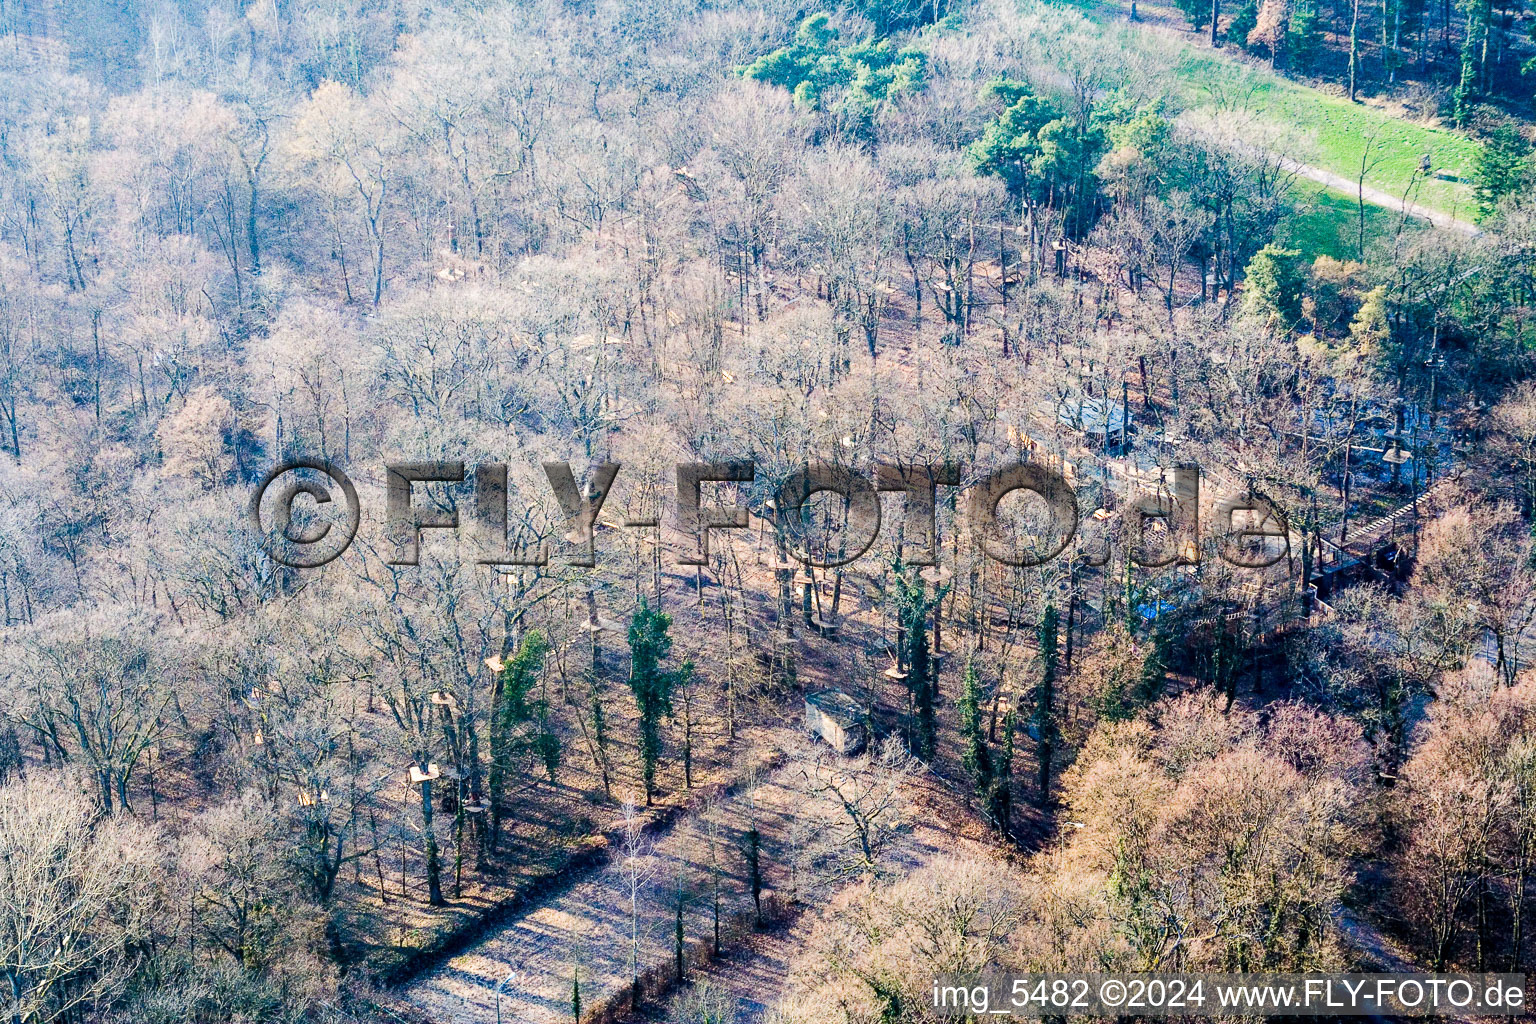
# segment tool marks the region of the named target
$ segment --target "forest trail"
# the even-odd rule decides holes
[[[1392,940],[1383,934],[1377,926],[1365,917],[1346,907],[1341,907],[1335,912],[1334,919],[1341,932],[1364,962],[1355,969],[1386,972],[1409,973],[1415,970],[1412,959]]]

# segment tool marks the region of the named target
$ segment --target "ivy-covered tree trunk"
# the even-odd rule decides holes
[[[1050,788],[1057,730],[1055,710],[1055,695],[1057,671],[1059,616],[1055,606],[1052,602],[1046,606],[1038,631],[1040,667],[1041,674],[1036,689],[1036,703],[1033,720],[1037,738],[1038,778],[1042,804],[1049,801]]]
[[[1004,733],[1001,749],[995,763],[989,791],[988,807],[990,816],[1004,836],[1011,833],[1012,784],[1012,765],[1015,753],[1014,740],[1017,724],[1016,711],[1010,710],[1004,718]]]
[[[676,686],[691,677],[693,662],[686,662],[676,670],[664,670],[660,663],[671,654],[672,640],[669,633],[671,616],[651,609],[643,598],[641,606],[635,613],[630,626],[631,670],[630,683],[638,713],[639,748],[647,807],[651,805],[655,789],[655,778],[661,751],[660,723],[663,716],[673,714],[672,694]]]
[[[762,923],[761,895],[762,891],[761,852],[761,834],[754,824],[748,831],[743,846],[743,852],[747,870],[748,882],[754,904],[755,919],[758,924]]]
[[[933,668],[928,651],[926,631],[920,620],[907,629],[909,648],[908,656],[909,670],[908,686],[912,689],[914,721],[912,751],[926,761],[931,761],[935,755],[936,737],[936,716],[934,704],[934,686],[931,679]]]
[[[908,750],[923,760],[932,761],[936,752],[936,703],[938,695],[938,683],[928,644],[927,621],[930,611],[937,607],[948,589],[939,586],[930,597],[923,581],[898,563],[894,576],[898,589],[898,619],[901,625],[901,647],[906,670],[910,705],[907,739]]]
[[[420,785],[422,818],[425,841],[426,867],[429,895],[429,902],[434,906],[441,906],[445,904],[442,893],[440,855],[433,825],[432,784],[430,780],[423,780]],[[420,751],[417,755],[418,762],[424,765],[428,763],[427,751]]]
[[[981,720],[981,696],[978,676],[973,664],[968,664],[957,706],[962,746],[962,762],[971,778],[975,794],[985,807],[988,801],[993,772],[992,760]]]
[[[559,756],[558,742],[548,723],[548,700],[530,700],[534,685],[542,671],[548,644],[541,630],[532,630],[523,637],[516,652],[503,664],[493,691],[490,730],[490,765],[488,775],[489,815],[488,844],[493,855],[496,849],[505,812],[503,804],[507,777],[518,748],[529,745],[518,741],[518,727],[529,722],[538,722],[538,730],[530,742],[540,756],[552,781]]]

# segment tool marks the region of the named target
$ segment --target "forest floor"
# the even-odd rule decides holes
[[[753,907],[742,848],[752,821],[762,836],[765,881],[776,894],[827,894],[851,876],[796,877],[796,850],[809,839],[805,826],[823,815],[834,819],[840,811],[797,784],[800,769],[792,761],[754,786],[691,813],[643,844],[643,855],[633,866],[618,845],[606,865],[596,867],[573,885],[495,929],[469,949],[420,975],[399,994],[434,1021],[472,1024],[497,1020],[497,988],[502,1019],[537,1024],[570,1020],[573,984],[579,973],[583,1004],[590,1008],[623,994],[630,984],[632,940],[638,936],[638,973],[664,971],[674,958],[677,904],[683,893],[685,940],[709,940],[712,934],[714,881],[718,870],[722,917],[727,923],[726,949],[733,934],[741,940],[725,959],[695,972],[696,980],[705,980],[736,995],[742,1020],[756,1020],[778,998],[794,953],[801,948],[816,915],[808,912],[791,913],[775,929],[750,932]],[[967,824],[963,815],[912,812],[914,800],[929,807],[946,796],[941,783],[919,776],[904,794],[906,828],[881,860],[882,873],[905,874],[961,847]],[[787,749],[804,747],[796,730],[782,729],[778,737]],[[639,896],[632,906],[630,887],[639,876]]]
[[[838,895],[815,908],[803,906],[773,927],[750,935],[689,977],[688,984],[695,987],[706,986],[735,1000],[734,1024],[757,1024],[767,1019],[772,1008],[791,990],[797,960],[808,953],[818,922],[842,912],[842,902],[862,883],[850,882]],[[884,867],[888,875],[906,875],[945,857],[996,858],[1000,851],[990,840],[968,825],[969,816],[960,810],[953,793],[932,775],[915,779],[910,795],[915,809],[912,829],[896,847]],[[665,1005],[653,1004],[620,1018],[620,1024],[669,1024],[674,1019]]]
[[[596,868],[563,892],[498,927],[471,948],[421,975],[400,993],[439,1022],[475,1022],[496,1020],[496,987],[513,971],[516,979],[505,986],[500,1002],[503,1016],[530,1024],[569,1020],[573,983],[579,971],[584,1002],[590,1005],[628,986],[632,923],[637,930],[640,971],[671,958],[678,883],[694,895],[685,911],[685,932],[689,937],[708,934],[713,901],[696,891],[714,856],[720,867],[726,914],[732,917],[752,909],[740,847],[754,813],[765,842],[772,850],[788,842],[802,797],[784,768],[758,786],[750,799],[745,792],[727,800],[709,816],[719,827],[712,839],[702,814],[692,815],[644,841],[638,870],[638,916],[632,921],[630,864],[621,845],[614,848],[608,863]]]
[[[679,881],[685,891],[685,935],[689,943],[708,939],[712,933],[714,866],[718,864],[727,961],[697,969],[698,979],[725,986],[738,998],[741,1020],[756,1020],[775,1002],[788,977],[788,965],[818,916],[809,906],[822,905],[859,875],[808,876],[801,853],[821,823],[846,821],[828,799],[808,796],[793,759],[807,747],[797,722],[801,692],[836,685],[877,709],[886,728],[903,700],[902,686],[883,677],[887,626],[872,593],[849,578],[842,589],[843,636],[831,642],[795,621],[795,686],[787,690],[742,687],[743,731],[734,757],[724,735],[700,735],[693,794],[678,784],[664,795],[666,805],[687,808],[652,837],[639,906],[640,973],[670,975]],[[492,927],[463,951],[428,967],[397,990],[406,1005],[437,1024],[477,1024],[496,1020],[497,986],[513,971],[518,977],[501,988],[502,1019],[532,1022],[569,1020],[574,976],[579,971],[583,1004],[587,1009],[624,992],[630,982],[631,906],[622,835],[614,803],[588,803],[582,817],[604,819],[591,830],[608,834],[608,857]],[[882,873],[905,874],[944,854],[996,855],[995,841],[946,778],[959,778],[958,743],[947,721],[941,719],[940,759],[903,791],[900,834],[881,860]],[[702,595],[690,591],[695,576],[666,572],[662,581],[680,652],[699,659],[706,678],[721,679],[723,654],[714,583],[707,579]],[[738,567],[756,596],[748,616],[755,649],[770,644],[774,584],[771,557],[757,524],[731,539]],[[750,928],[753,909],[741,848],[751,819],[762,836],[764,885],[785,915],[764,932]],[[563,818],[577,812],[569,797],[596,801],[594,772],[578,753],[562,770]],[[1032,786],[1020,777],[1014,834],[1027,847],[1049,831],[1029,801]],[[520,852],[512,862],[549,860],[527,822],[513,816]],[[635,792],[635,755],[627,745],[617,753],[616,797]],[[958,690],[959,659],[950,657],[943,666],[942,700],[947,707]],[[784,761],[788,764],[765,774],[754,788],[742,784],[742,765]],[[672,738],[661,781],[681,784]],[[732,782],[730,795],[701,800],[700,791]],[[614,732],[627,736],[632,730],[624,708]],[[830,579],[818,579],[818,600],[830,600]],[[494,879],[477,879],[476,892],[499,889]]]
[[[766,1018],[770,1010],[786,992],[788,979],[796,959],[807,947],[819,917],[809,912],[796,915],[777,927],[756,933],[690,978],[691,985],[723,993],[733,1000],[736,1009],[735,1024],[756,1024]],[[671,1015],[666,1005],[648,1006],[622,1019],[623,1024],[668,1024]]]

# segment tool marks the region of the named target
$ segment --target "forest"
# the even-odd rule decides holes
[[[942,1019],[926,995],[938,975],[979,971],[1526,972],[1536,945],[1536,14],[1516,0],[405,0],[0,0],[0,1019],[9,1024],[479,1024],[490,1021],[700,1024],[898,1024]]]

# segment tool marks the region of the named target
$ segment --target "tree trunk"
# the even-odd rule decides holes
[[[433,819],[433,808],[431,796],[431,781],[422,781],[421,786],[421,801],[424,831],[426,843],[426,868],[429,892],[429,902],[434,906],[445,906],[441,886],[441,869],[438,846],[432,825]],[[427,763],[424,754],[420,760],[423,765]]]
[[[1349,72],[1348,98],[1351,103],[1356,102],[1357,88],[1357,74],[1359,63],[1358,29],[1360,8],[1360,0],[1352,0],[1350,33]]]

